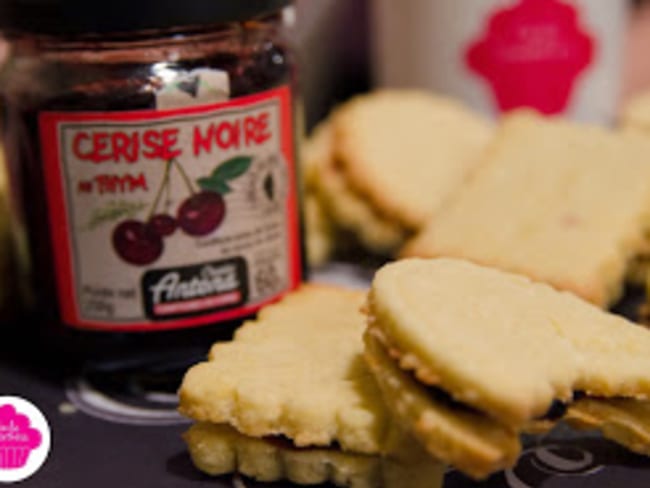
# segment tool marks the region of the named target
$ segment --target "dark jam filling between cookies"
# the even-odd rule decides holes
[[[434,402],[442,405],[447,408],[463,412],[481,415],[485,415],[484,413],[477,409],[454,399],[448,392],[438,387],[430,386],[426,386],[427,392]]]
[[[460,412],[487,417],[486,413],[472,406],[466,404],[455,399],[451,394],[439,387],[425,384],[417,378],[414,370],[406,370],[400,367],[395,358],[391,358],[395,366],[411,379],[415,385],[419,385],[424,387],[431,399],[436,403],[446,408]],[[586,392],[580,391],[573,391],[571,400],[567,402],[555,398],[551,403],[545,414],[532,419],[534,421],[547,421],[554,422],[563,418],[571,404],[587,396]]]
[[[262,437],[262,440],[271,445],[279,449],[286,450],[299,451],[322,450],[342,451],[342,450],[337,441],[324,446],[308,446],[302,447],[296,446],[290,438],[282,435],[276,435],[274,436],[266,436]]]
[[[426,386],[426,390],[435,403],[441,404],[445,407],[459,411],[479,415],[486,416],[485,413],[473,407],[456,400],[447,392],[439,387],[431,386]],[[557,421],[564,417],[570,405],[574,402],[586,396],[585,392],[575,391],[570,402],[566,402],[556,399],[552,402],[549,408],[545,414],[534,419],[537,421]],[[415,376],[414,372],[409,372],[411,378],[419,384],[422,384]]]

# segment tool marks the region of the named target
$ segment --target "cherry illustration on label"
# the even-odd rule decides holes
[[[178,159],[171,159],[165,162],[165,172],[146,221],[129,218],[119,223],[113,230],[112,239],[113,249],[122,260],[134,266],[147,266],[158,260],[164,254],[164,239],[172,235],[179,229],[191,237],[203,237],[215,232],[221,225],[226,215],[226,203],[223,195],[232,191],[229,182],[238,178],[248,171],[252,163],[252,158],[247,156],[237,156],[218,165],[211,174],[196,180],[197,190]],[[181,202],[174,218],[168,211],[160,213],[158,209],[165,191],[169,192],[172,168],[175,168],[180,175],[190,195]],[[118,212],[114,214],[121,217],[122,213]],[[169,206],[169,194],[166,205]]]
[[[516,5],[497,10],[489,19],[484,33],[467,48],[465,60],[469,68],[484,78],[489,83],[500,111],[506,111],[520,107],[532,107],[544,114],[557,114],[566,111],[580,74],[591,65],[595,57],[596,45],[593,35],[580,23],[578,6],[559,0],[520,0]]]
[[[177,220],[169,214],[159,214],[152,216],[147,224],[150,230],[156,234],[161,237],[168,237],[172,235],[176,230],[178,226]]]
[[[135,220],[128,220],[120,223],[115,229],[113,233],[112,240],[113,246],[118,255],[126,262],[133,265],[141,266],[150,264],[158,259],[163,253],[164,245],[161,236],[155,233],[148,225],[143,222]]]
[[[221,194],[211,191],[203,191],[193,195],[185,200],[178,209],[178,214],[177,218],[180,228],[187,234],[191,236],[201,237],[209,234],[216,230],[222,222],[226,212],[225,202]]]

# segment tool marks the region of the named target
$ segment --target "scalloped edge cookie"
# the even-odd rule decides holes
[[[400,440],[400,457],[368,455],[345,452],[335,448],[294,448],[285,440],[262,439],[245,436],[229,426],[205,423],[196,423],[183,435],[193,462],[201,471],[213,476],[234,473],[239,473],[262,482],[286,480],[302,485],[312,485],[330,482],[338,486],[354,488],[400,488],[404,486],[411,488],[441,488],[445,469],[443,465],[419,451],[412,441],[408,447]],[[404,456],[405,449],[409,456]]]
[[[397,222],[384,217],[365,199],[353,191],[334,159],[335,146],[334,131],[338,112],[334,112],[328,119],[317,126],[306,144],[307,148],[305,152],[308,156],[306,162],[308,168],[310,185],[333,225],[341,230],[349,232],[358,240],[361,246],[378,255],[389,255],[398,249],[406,240],[410,233]]]
[[[208,361],[195,365],[186,373],[179,392],[181,412],[194,420],[231,425],[244,434],[255,437],[284,434],[298,446],[328,446],[335,442],[345,450],[358,453],[375,454],[379,452],[386,433],[388,417],[378,389],[362,358],[365,319],[360,311],[366,292],[326,285],[306,284],[276,303],[262,308],[256,320],[247,322],[237,330],[233,341],[215,344],[211,349]]]

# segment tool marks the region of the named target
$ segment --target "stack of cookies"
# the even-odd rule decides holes
[[[307,222],[308,250],[311,263],[320,264],[327,256],[323,242],[329,242],[332,250],[346,250],[346,243],[353,242],[369,253],[384,256],[394,255],[407,239],[421,228],[468,177],[473,171],[492,134],[492,125],[457,102],[421,91],[391,90],[359,96],[342,105],[316,129],[304,147],[303,160],[307,192]],[[315,205],[321,209],[320,214],[314,210]]]
[[[367,360],[383,393],[386,404],[393,413],[432,455],[477,478],[482,478],[497,470],[512,466],[520,451],[519,433],[547,431],[562,419],[582,428],[600,428],[605,435],[637,452],[650,455],[649,421],[650,375],[650,331],[620,317],[607,313],[567,292],[558,292],[546,284],[536,283],[524,277],[458,260],[445,259],[409,259],[388,265],[377,273],[368,300],[368,327],[365,335]]]
[[[609,314],[573,295],[517,275],[458,259],[406,259],[380,268],[368,293],[309,284],[263,310],[257,320],[243,325],[232,342],[214,345],[208,360],[189,370],[180,389],[181,411],[196,421],[185,437],[195,466],[211,475],[237,472],[261,481],[287,479],[299,484],[330,482],[343,487],[440,487],[444,465],[450,465],[478,480],[514,465],[521,451],[520,433],[546,431],[562,420],[580,429],[600,429],[604,435],[636,452],[650,455],[650,331],[615,315]]]
[[[180,411],[197,421],[185,435],[192,459],[198,468],[208,474],[215,475],[237,472],[261,481],[289,480],[299,484],[317,484],[327,482],[356,488],[391,487],[435,488],[441,484],[444,466],[429,455],[391,419],[381,399],[381,395],[363,359],[363,333],[366,319],[361,312],[366,293],[318,285],[304,285],[301,289],[261,311],[257,320],[247,323],[238,330],[232,342],[215,344],[210,353],[209,360],[194,367],[187,373],[180,391]]]

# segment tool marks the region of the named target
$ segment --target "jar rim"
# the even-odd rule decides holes
[[[275,31],[275,27],[266,22],[243,22],[225,27],[221,25],[207,26],[203,28],[189,28],[182,31],[164,30],[138,31],[138,36],[125,34],[116,36],[110,34],[99,36],[77,36],[25,35],[12,38],[10,51],[13,58],[38,56],[42,61],[61,63],[89,64],[156,63],[172,63],[202,58],[216,54],[232,53],[242,55],[242,41],[263,43],[269,41],[269,35]]]
[[[293,0],[182,0],[117,0],[90,2],[86,0],[0,0],[0,29],[6,33],[27,33],[53,35],[68,35],[126,33],[154,29],[163,29],[189,25],[202,25],[252,20],[278,11],[291,4]]]

